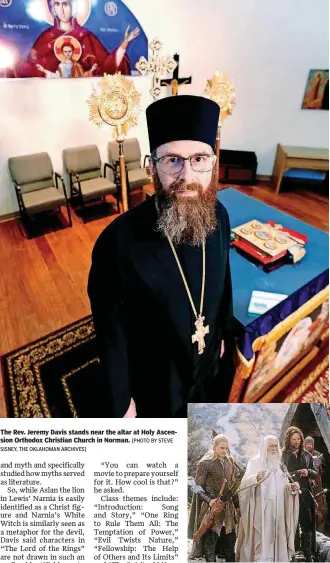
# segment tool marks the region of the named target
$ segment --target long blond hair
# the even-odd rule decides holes
[[[223,434],[219,434],[219,435],[214,436],[212,442],[212,446],[208,451],[203,457],[201,461],[209,460],[213,460],[217,459],[217,456],[215,452],[216,448],[219,443],[224,442],[229,446],[229,442],[227,437]],[[229,455],[226,456],[229,458]]]

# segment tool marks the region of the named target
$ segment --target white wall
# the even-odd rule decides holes
[[[126,0],[127,5],[139,20],[150,42],[156,36],[162,41],[166,55],[180,54],[180,76],[192,76],[192,84],[180,88],[181,93],[202,94],[208,78],[217,70],[228,73],[235,82],[237,105],[223,126],[221,144],[222,148],[254,150],[259,160],[258,174],[271,174],[277,143],[322,147],[328,147],[328,111],[300,110],[308,73],[311,68],[328,68],[328,0],[276,0],[174,0]],[[105,148],[110,134],[106,129],[99,129],[88,121],[88,107],[86,101],[97,78],[67,80],[25,79],[1,79],[0,85],[0,216],[17,210],[16,198],[8,176],[7,157],[45,150],[49,152],[56,170],[62,171],[61,152],[63,148],[83,144],[95,143],[99,146],[102,157],[106,157]],[[153,100],[149,93],[151,82],[150,77],[133,77],[137,88],[141,93],[141,112],[138,126],[130,131],[129,136],[138,136],[144,154],[148,152],[148,142],[144,110]]]

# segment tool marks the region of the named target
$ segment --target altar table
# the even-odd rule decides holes
[[[237,343],[236,372],[228,402],[253,402],[262,401],[265,396],[269,401],[297,376],[309,360],[316,355],[319,349],[315,346],[324,338],[328,324],[328,289],[329,266],[328,234],[233,189],[229,188],[218,192],[218,198],[228,211],[232,228],[254,219],[260,222],[271,220],[308,236],[307,255],[296,265],[284,265],[271,273],[267,273],[234,250],[230,250],[230,259],[233,289],[235,332]],[[252,290],[257,290],[288,295],[288,297],[269,311],[259,316],[247,313]],[[277,390],[272,395],[272,388]]]
[[[284,172],[293,168],[329,171],[329,150],[324,148],[312,148],[306,147],[286,146],[278,144],[273,170],[273,180],[276,192],[279,193]]]

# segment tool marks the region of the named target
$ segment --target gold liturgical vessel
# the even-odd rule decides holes
[[[121,188],[121,195],[123,212],[128,211],[127,182],[125,160],[123,147],[124,139],[129,129],[137,124],[140,108],[139,104],[141,95],[136,89],[132,80],[121,75],[121,72],[114,75],[104,74],[97,87],[92,86],[92,93],[87,101],[90,109],[89,120],[99,127],[105,124],[112,128],[112,135],[119,145],[119,161]]]
[[[220,107],[220,115],[217,132],[215,152],[217,159],[217,177],[219,177],[219,169],[220,163],[219,159],[220,151],[220,132],[224,121],[228,116],[232,114],[232,111],[236,103],[236,98],[233,80],[225,73],[220,73],[216,71],[212,78],[207,80],[207,84],[204,93],[207,97],[216,102]]]

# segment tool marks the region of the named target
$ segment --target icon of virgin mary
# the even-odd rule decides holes
[[[69,36],[78,42],[81,47],[81,55],[79,59],[79,63],[84,71],[83,75],[92,68],[95,69],[94,75],[102,76],[104,73],[113,74],[120,72],[124,75],[130,75],[130,61],[126,53],[127,47],[140,33],[139,27],[131,30],[129,25],[126,30],[122,42],[114,51],[109,52],[97,36],[84,27],[91,10],[91,0],[79,0],[79,12],[77,8],[78,0],[43,0],[45,6],[46,20],[51,26],[40,34],[34,43],[26,60],[17,62],[14,74],[18,77],[44,77],[45,73],[41,68],[55,74],[58,68],[58,57],[56,51],[56,41],[61,37]]]

